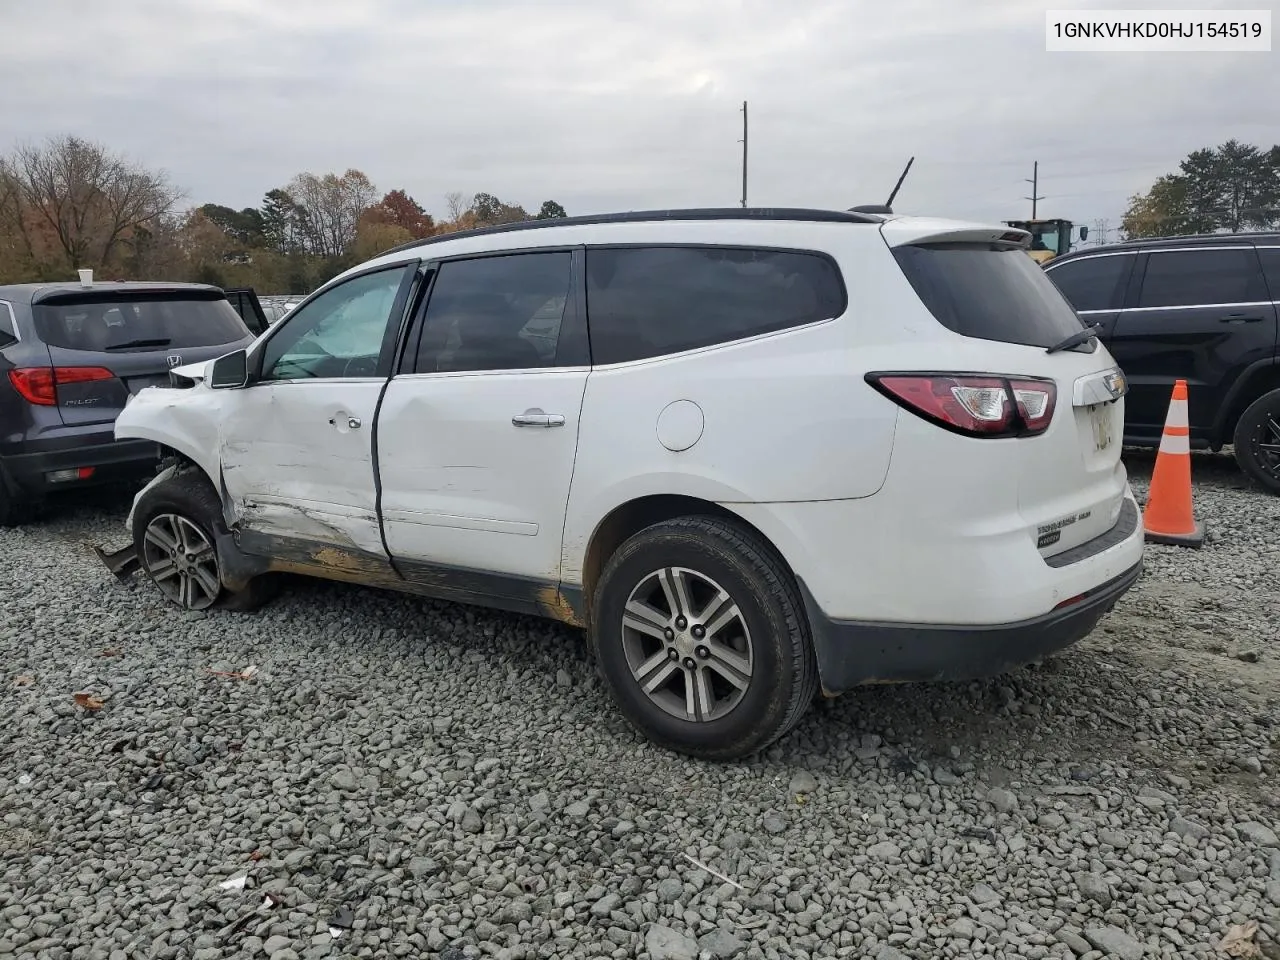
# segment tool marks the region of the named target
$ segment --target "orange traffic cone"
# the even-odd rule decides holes
[[[1149,488],[1148,500],[1143,519],[1146,540],[1150,542],[1200,548],[1204,541],[1204,525],[1194,519],[1191,477],[1191,464],[1186,380],[1176,380],[1170,405]]]

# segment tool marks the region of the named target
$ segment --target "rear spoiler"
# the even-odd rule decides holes
[[[889,247],[942,243],[965,243],[994,244],[1011,249],[1025,249],[1029,247],[1031,235],[1028,231],[1002,226],[922,218],[904,218],[885,221],[879,229]]]

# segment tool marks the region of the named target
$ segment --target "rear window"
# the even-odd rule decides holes
[[[33,306],[34,321],[40,338],[50,346],[74,350],[124,352],[212,346],[232,343],[249,336],[249,330],[225,298],[181,296],[166,294],[134,294],[124,297],[62,299]]]
[[[960,335],[987,340],[1047,348],[1084,328],[1076,312],[1036,262],[1024,250],[969,243],[902,246],[894,249],[894,256],[920,299],[940,323]]]

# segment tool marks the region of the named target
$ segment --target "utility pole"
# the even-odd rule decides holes
[[[1035,161],[1033,167],[1033,178],[1024,181],[1032,184],[1032,197],[1023,198],[1031,201],[1032,205],[1031,220],[1037,219],[1037,201],[1045,198],[1038,195],[1038,161]]]
[[[742,108],[743,118],[743,137],[741,141],[743,145],[742,160],[742,193],[741,204],[744,209],[747,205],[748,148],[748,108],[747,101],[744,100]]]

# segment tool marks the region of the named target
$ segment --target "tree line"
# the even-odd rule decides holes
[[[1232,139],[1219,146],[1192,151],[1181,163],[1177,171],[1159,177],[1147,191],[1133,196],[1123,220],[1122,229],[1127,237],[1132,238],[1280,229],[1280,145],[1265,149]]]
[[[266,192],[260,206],[237,209],[214,203],[185,207],[185,194],[164,171],[150,170],[97,143],[75,136],[60,136],[37,145],[23,145],[0,157],[0,283],[72,279],[77,269],[91,267],[99,278],[206,282],[225,287],[250,286],[265,294],[306,294],[348,267],[402,243],[450,232],[524,220],[566,217],[562,205],[548,199],[535,212],[487,193],[446,195],[446,215],[438,220],[402,188],[381,192],[362,171],[353,168],[341,173],[299,173],[283,185]]]

